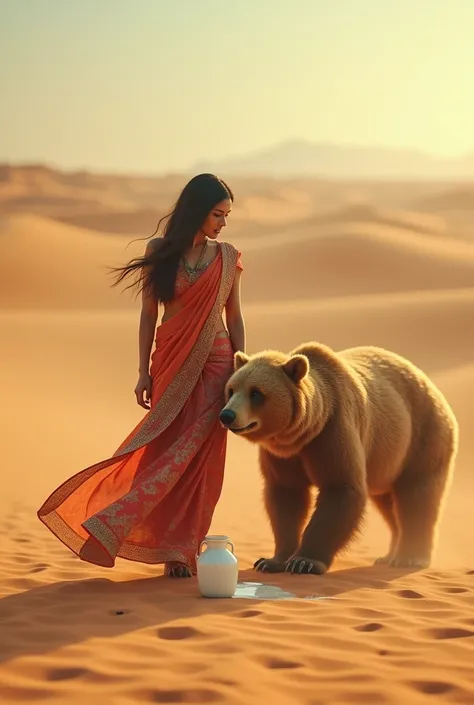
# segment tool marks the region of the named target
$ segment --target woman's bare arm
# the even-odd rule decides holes
[[[142,302],[139,327],[139,376],[135,391],[137,403],[145,409],[150,409],[151,405],[152,383],[150,372],[150,359],[151,351],[155,335],[156,324],[158,315],[158,303],[151,291],[144,286],[142,290]],[[153,241],[150,241],[146,249],[146,255],[150,254],[154,245]]]
[[[144,287],[142,291],[142,302],[139,326],[139,374],[149,375],[150,359],[151,351],[155,335],[156,324],[158,316],[158,303],[156,299],[150,291]],[[150,241],[147,246],[145,254],[149,256],[154,246],[153,241]]]
[[[241,278],[242,270],[236,269],[233,285],[226,304],[226,323],[234,352],[240,351],[245,353],[246,343],[246,336],[245,325],[241,305]]]

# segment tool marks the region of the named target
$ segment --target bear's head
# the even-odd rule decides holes
[[[293,354],[287,355],[274,351],[265,351],[251,356],[238,352],[234,356],[234,370],[225,387],[225,405],[220,414],[220,422],[225,428],[254,442],[268,446],[296,440],[307,429],[308,415],[313,416],[312,400],[316,400],[314,385],[309,373],[310,367],[308,358],[302,354]]]

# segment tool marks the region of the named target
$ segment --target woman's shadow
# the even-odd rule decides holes
[[[209,614],[245,618],[259,615],[254,606],[270,599],[302,598],[314,606],[320,598],[333,598],[353,590],[370,587],[376,590],[389,588],[392,581],[412,571],[375,566],[363,567],[332,571],[324,576],[263,575],[252,570],[239,571],[239,593],[251,593],[253,599],[205,599],[200,596],[196,579],[172,580],[163,576],[118,582],[102,578],[59,582],[4,597],[0,602],[0,663],[19,656],[46,653],[65,646],[79,643],[91,638],[108,638],[147,628],[154,628],[156,639],[175,640],[191,639],[202,640],[208,635],[201,629],[202,623],[194,627],[194,618]]]

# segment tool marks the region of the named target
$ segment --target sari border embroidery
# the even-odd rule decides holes
[[[115,458],[140,448],[166,429],[179,414],[196,383],[210,353],[213,343],[216,326],[233,284],[238,256],[237,250],[228,243],[222,243],[222,271],[220,288],[212,309],[201,331],[192,351],[156,405],[149,413],[141,427],[130,441],[111,457]]]
[[[195,554],[192,549],[188,550],[184,547],[178,548],[154,548],[142,546],[124,541],[118,549],[118,543],[112,532],[99,520],[92,518],[83,524],[95,532],[90,536],[94,539],[100,537],[102,544],[95,540],[93,543],[89,544],[90,539],[83,538],[77,535],[55,511],[47,517],[46,525],[60,541],[82,560],[101,567],[112,568],[115,564],[116,557],[135,562],[139,562],[152,565],[164,563],[170,561],[178,561],[186,565],[195,574],[195,561],[190,557]]]

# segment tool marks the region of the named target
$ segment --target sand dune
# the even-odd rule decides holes
[[[160,220],[166,213],[152,208],[132,209],[127,211],[114,209],[97,211],[84,208],[83,212],[69,213],[55,217],[57,221],[90,230],[95,230],[103,233],[122,234],[126,235],[130,238],[137,237],[148,237],[154,232]]]
[[[447,291],[406,292],[389,295],[330,298],[318,301],[314,299],[266,304],[256,304],[248,306],[246,318],[249,326],[249,346],[255,351],[264,346],[286,350],[304,340],[318,339],[338,349],[359,344],[374,344],[393,349],[424,367],[429,373],[466,363],[472,359],[473,333],[468,323],[474,312],[474,289],[454,290]]]
[[[428,212],[441,213],[444,211],[466,211],[470,212],[474,211],[474,189],[471,187],[458,187],[451,188],[443,192],[428,196],[418,202],[418,206]]]
[[[50,218],[73,225],[108,233],[125,233],[135,237],[146,236],[153,232],[159,219],[167,213],[182,187],[183,176],[151,177],[131,177],[127,175],[93,174],[86,172],[65,173],[51,168],[36,165],[14,168],[0,165],[0,213],[9,214],[24,212]],[[237,229],[244,223],[256,228],[291,222],[306,218],[315,210],[314,186],[308,189],[308,182],[302,187],[291,180],[286,182],[255,178],[251,179],[232,179],[232,187],[236,195],[233,220]],[[329,185],[318,188],[318,182],[314,182],[319,195],[327,198],[327,192],[333,193],[338,191]]]
[[[427,214],[430,214],[444,221],[446,228],[458,238],[472,242],[474,237],[473,223],[474,211],[474,190],[471,184],[454,186],[441,191],[426,194],[414,203],[414,207],[418,208]]]
[[[79,172],[64,172],[50,167],[32,164],[21,167],[0,166],[0,201],[5,211],[16,210],[19,203],[16,199],[25,199],[28,206],[28,199],[36,199],[37,205],[41,205],[41,199],[44,199],[43,204],[47,208],[51,198],[75,200],[80,203],[84,201],[94,202],[98,204],[120,207],[132,203],[148,202],[148,198],[154,198],[155,203],[165,203],[165,199],[173,198],[182,183],[182,176],[161,178],[120,176],[113,174],[96,174],[85,171]],[[28,208],[24,209],[29,212],[36,212]]]
[[[379,225],[349,223],[305,229],[285,229],[271,236],[262,237],[259,241],[239,240],[238,244],[244,252],[246,272],[245,277],[245,293],[248,301],[269,301],[317,297],[351,296],[374,293],[384,293],[430,289],[468,287],[474,283],[474,247],[470,244],[441,237],[431,238],[409,230]]]
[[[311,218],[323,222],[327,220],[374,222],[403,225],[424,232],[443,232],[452,216],[452,209],[471,210],[468,201],[472,196],[468,188],[454,187],[448,183],[413,182],[335,181],[312,178],[273,179],[266,177],[233,176],[228,180],[236,196],[232,219],[235,230],[240,231],[245,224],[254,235],[279,225],[302,222]],[[98,174],[85,171],[65,172],[49,167],[34,164],[21,167],[0,165],[0,214],[25,212],[98,231],[129,234],[136,237],[148,235],[176,197],[185,179],[191,176],[178,174],[156,177],[121,174]]]
[[[341,223],[351,224],[356,223],[371,223],[398,228],[408,228],[413,231],[428,234],[442,234],[446,228],[446,223],[438,216],[425,213],[398,210],[393,211],[377,208],[373,204],[362,202],[356,202],[335,210],[317,215],[298,225],[308,228],[326,224]]]
[[[464,703],[474,703],[472,668],[474,641],[474,553],[471,540],[474,385],[474,248],[437,220],[409,212],[408,201],[446,191],[448,186],[323,183],[301,179],[284,182],[239,179],[235,185],[243,200],[226,237],[243,249],[245,270],[243,292],[250,352],[273,346],[287,351],[304,340],[319,339],[337,348],[364,343],[386,346],[410,357],[431,375],[449,399],[460,421],[461,443],[453,484],[445,508],[435,561],[430,569],[414,573],[371,566],[375,557],[386,549],[389,534],[378,515],[370,509],[363,533],[326,576],[268,576],[263,580],[301,599],[271,601],[263,599],[202,600],[194,579],[177,584],[162,577],[161,568],[120,561],[113,572],[82,563],[51,536],[36,519],[35,510],[52,488],[72,474],[113,452],[142,414],[132,395],[136,380],[138,307],[129,295],[110,288],[104,267],[122,262],[144,249],[144,241],[131,244],[128,232],[139,212],[152,216],[182,184],[182,178],[156,179],[61,173],[33,166],[28,170],[0,169],[0,370],[3,486],[0,498],[0,695],[5,703],[38,702],[80,705],[155,703],[215,703],[247,705],[269,699],[276,705],[319,705]],[[242,581],[262,580],[250,569],[255,559],[272,551],[271,533],[263,510],[255,447],[231,435],[223,494],[211,530],[230,534],[237,548]],[[474,224],[464,214],[461,227],[466,234]],[[353,205],[362,198],[374,204],[367,208]]]
[[[6,309],[30,308],[34,309],[79,308],[100,309],[104,307],[119,308],[133,301],[132,297],[110,288],[112,280],[107,273],[107,268],[122,263],[143,250],[147,242],[129,245],[129,240],[118,237],[112,237],[58,223],[52,220],[30,215],[17,215],[0,218],[0,256],[2,260],[2,275],[0,279],[0,307]]]
[[[375,224],[338,223],[331,225],[285,229],[252,240],[248,237],[229,237],[242,249],[245,272],[243,294],[246,302],[353,296],[373,293],[382,294],[396,292],[470,287],[474,282],[474,245],[442,237],[434,239],[409,230]],[[0,219],[0,250],[4,274],[0,282],[0,308],[120,308],[138,305],[129,291],[122,295],[123,288],[112,289],[107,267],[124,263],[145,250],[146,238],[132,240],[118,235],[104,235],[32,215],[14,215]],[[24,287],[25,277],[30,283]]]

